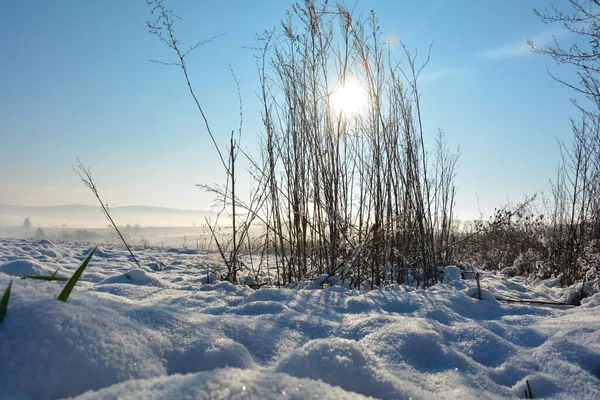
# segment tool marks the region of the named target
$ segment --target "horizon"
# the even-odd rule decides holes
[[[99,205],[85,205],[81,204],[38,206],[0,205],[0,227],[9,228],[22,228],[29,231],[32,229],[24,228],[25,219],[29,220],[31,227],[52,228],[87,229],[94,229],[105,228],[110,223],[104,215]],[[210,210],[195,210],[160,207],[131,205],[131,206],[108,207],[111,215],[118,226],[137,225],[144,227],[199,227],[205,224],[205,218],[209,218],[212,222],[216,222],[217,212]],[[227,223],[228,217],[225,214],[219,217],[219,226]]]
[[[23,228],[24,219],[30,220],[32,228],[78,229],[113,229],[109,222],[103,214],[99,205],[74,204],[52,205],[37,205],[25,206],[4,204],[0,204],[0,227],[31,230],[31,228]],[[230,216],[226,211],[221,213],[208,209],[184,209],[138,205],[109,207],[117,226],[121,227],[137,225],[141,228],[177,229],[182,228],[200,228],[207,224],[205,220],[192,221],[194,213],[205,214],[209,217],[218,217],[220,227],[228,227],[231,221]],[[492,215],[483,215],[483,217],[467,219],[456,217],[452,221],[457,224],[458,231],[470,228],[472,224],[488,220]],[[167,214],[172,213],[172,217],[140,214],[135,215],[135,211],[143,211],[147,209],[156,209],[154,211],[161,211]],[[57,208],[66,209],[65,214],[57,216],[43,214],[44,211]],[[70,207],[75,208],[84,208],[93,214],[85,214],[83,220],[73,213],[82,210],[69,210]],[[17,208],[26,213],[8,214],[2,208]],[[260,226],[262,222],[252,222],[252,226]],[[145,222],[139,218],[151,218]],[[40,214],[32,214],[33,210]],[[40,224],[40,220],[45,222]]]
[[[178,69],[148,62],[152,59],[171,61],[171,54],[147,30],[146,21],[152,18],[145,2],[106,2],[99,4],[71,0],[58,3],[4,1],[0,6],[2,36],[14,38],[0,43],[0,51],[7,56],[1,68],[3,97],[0,102],[7,115],[0,123],[0,134],[8,144],[0,150],[0,203],[19,205],[98,204],[73,171],[77,156],[90,168],[104,202],[114,207],[133,205],[190,210],[208,210],[214,199],[194,185],[225,181],[225,176]],[[439,0],[424,4],[401,4],[391,1],[364,0],[356,7],[364,12],[374,8],[385,39],[394,44],[399,39],[423,55],[433,41],[431,60],[420,81],[424,127],[429,141],[441,127],[451,148],[461,147],[457,181],[456,219],[471,220],[481,212],[489,216],[494,208],[548,190],[561,156],[557,140],[571,141],[570,119],[580,116],[569,100],[575,94],[553,81],[546,71],[568,75],[573,70],[557,66],[549,57],[533,54],[527,45],[528,38],[540,46],[550,43],[554,34],[561,42],[571,40],[561,26],[542,24],[532,10],[550,7],[546,0],[477,4],[455,3]],[[252,151],[263,129],[256,94],[258,77],[252,47],[254,35],[278,25],[290,3],[272,0],[253,4],[237,4],[234,11],[225,3],[166,2],[182,19],[177,26],[179,38],[184,46],[223,33],[215,41],[197,49],[188,61],[190,72],[219,144],[226,145],[230,131],[237,128],[238,112],[236,88],[227,65],[233,68],[238,78],[244,107],[242,149]],[[248,178],[240,178],[240,191],[250,191]]]

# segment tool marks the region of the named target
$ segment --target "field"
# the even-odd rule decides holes
[[[581,289],[581,284],[563,290],[556,279],[529,282],[523,277],[508,278],[494,273],[483,273],[479,301],[475,281],[455,267],[446,267],[443,282],[424,290],[394,285],[375,290],[357,291],[334,285],[325,288],[314,282],[299,283],[293,288],[263,287],[259,290],[218,280],[219,256],[193,249],[162,250],[137,247],[133,249],[142,266],[139,270],[123,247],[101,244],[66,304],[55,300],[64,283],[19,278],[30,275],[71,276],[91,249],[91,245],[4,239],[0,240],[0,294],[13,281],[8,311],[0,329],[0,354],[1,398],[35,399],[76,397],[82,399],[208,399],[229,398],[252,399],[361,398],[367,396],[383,399],[525,398],[600,399],[600,297],[597,280],[585,284],[588,296],[579,307],[507,302],[496,299],[568,303]],[[239,281],[249,278],[240,273]]]

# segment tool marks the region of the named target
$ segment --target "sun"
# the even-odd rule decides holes
[[[337,114],[342,114],[347,118],[356,116],[367,107],[367,94],[364,86],[357,82],[348,80],[343,84],[339,83],[334,89],[333,93],[331,95],[331,104],[333,111]]]

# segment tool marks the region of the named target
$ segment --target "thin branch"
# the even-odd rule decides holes
[[[112,227],[117,233],[123,243],[136,264],[141,269],[140,265],[128,244],[111,216],[108,208],[108,204],[105,204],[100,197],[97,187],[93,181],[90,170],[85,168],[79,158],[77,157],[78,164],[77,167],[73,167],[73,169],[78,175],[86,187],[91,190],[94,195],[100,204],[102,210],[104,215],[109,221]]]

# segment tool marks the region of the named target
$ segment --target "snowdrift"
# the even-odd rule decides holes
[[[0,326],[0,399],[55,399],[60,398],[99,399],[227,399],[231,398],[266,399],[356,399],[367,397],[386,399],[524,398],[528,380],[534,398],[600,399],[600,293],[583,300],[581,307],[552,307],[496,301],[498,294],[516,299],[543,297],[560,301],[568,292],[546,282],[532,286],[523,279],[484,275],[482,301],[473,298],[474,282],[460,280],[460,275],[450,268],[443,283],[424,291],[397,286],[362,293],[338,288],[305,290],[266,288],[258,290],[207,279],[214,255],[173,251],[166,253],[150,249],[134,249],[143,266],[140,270],[120,247],[101,246],[66,304],[55,300],[64,283],[19,279],[23,275],[60,273],[70,277],[91,246],[14,240],[0,240],[0,295],[13,279],[11,297],[6,318]],[[167,267],[157,272],[153,267],[159,258]]]

